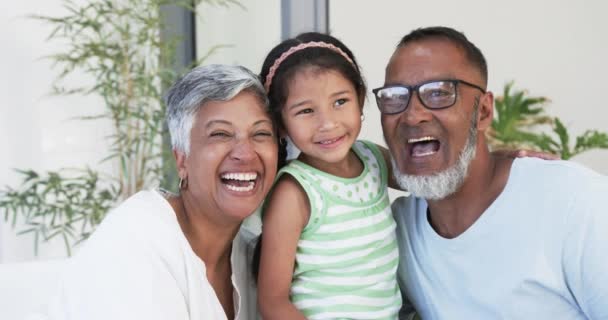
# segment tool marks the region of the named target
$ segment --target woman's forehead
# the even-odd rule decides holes
[[[271,118],[266,109],[265,105],[258,97],[251,93],[247,92],[241,92],[231,100],[225,101],[211,101],[204,104],[199,110],[196,117],[198,123],[208,126],[210,124],[241,125],[247,125],[252,126],[267,123],[272,124]]]

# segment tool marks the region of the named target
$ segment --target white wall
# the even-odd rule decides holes
[[[223,7],[211,6],[207,4],[200,5],[197,11],[201,17],[197,22],[196,32],[197,52],[199,58],[206,54],[211,47],[218,45],[226,45],[230,46],[221,49],[204,61],[204,64],[218,63],[243,65],[255,73],[259,73],[264,59],[269,50],[280,42],[281,34],[281,0],[241,0],[242,8],[233,5],[227,8]]]
[[[369,88],[374,88],[383,85],[385,66],[399,39],[414,28],[437,25],[450,26],[464,32],[470,40],[480,48],[487,58],[489,67],[489,89],[499,95],[505,83],[514,79],[516,88],[527,89],[531,94],[549,97],[552,103],[546,108],[549,114],[561,118],[573,136],[581,134],[587,129],[598,129],[608,133],[608,101],[605,96],[608,79],[608,20],[604,17],[608,11],[608,2],[600,0],[572,1],[528,0],[493,1],[472,0],[468,1],[450,1],[446,0],[422,1],[382,0],[366,1],[330,0],[330,31],[352,49],[362,66]],[[379,115],[371,93],[366,108],[366,117],[361,136],[383,144]],[[608,150],[597,150],[582,154],[572,159],[608,175]]]
[[[11,168],[31,168],[37,170],[54,170],[65,167],[81,167],[88,165],[94,168],[100,167],[98,161],[104,155],[98,150],[106,150],[102,137],[109,132],[108,127],[96,122],[83,122],[70,119],[76,116],[97,113],[101,110],[102,102],[94,97],[52,97],[48,95],[54,78],[58,71],[51,69],[51,62],[40,58],[62,49],[61,45],[47,41],[46,37],[51,30],[49,26],[26,17],[32,14],[57,16],[63,13],[60,0],[23,0],[21,1],[0,1],[0,42],[2,46],[0,53],[0,95],[2,99],[0,106],[0,149],[2,153],[0,160],[0,187],[7,185],[15,187],[20,181],[19,177]],[[35,259],[33,251],[33,238],[29,236],[18,236],[1,215],[0,220],[0,262],[11,262]],[[60,240],[41,247],[39,258],[59,257],[65,255],[63,244]],[[75,82],[88,81],[86,77],[79,75],[71,80]]]

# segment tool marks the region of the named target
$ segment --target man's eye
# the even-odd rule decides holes
[[[441,90],[437,89],[438,90],[433,90],[429,92],[429,96],[432,97],[443,97],[448,96],[451,94],[450,92],[445,90]]]

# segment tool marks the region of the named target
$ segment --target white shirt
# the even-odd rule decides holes
[[[51,319],[84,319],[91,320],[144,319],[148,320],[161,319],[199,320],[204,319],[227,319],[224,310],[206,276],[205,264],[192,250],[180,227],[172,207],[157,191],[142,191],[131,197],[109,214],[68,265],[65,271],[60,293],[51,305],[49,315]],[[252,249],[244,235],[239,233],[233,243],[231,259],[233,273],[231,278],[234,289],[235,319],[257,319],[255,290],[247,257]]]
[[[447,239],[438,235],[427,221],[427,202],[415,197],[397,199],[392,207],[396,219],[401,258],[398,273],[402,292],[425,320],[440,319],[608,319],[608,177],[601,175],[569,162],[525,158],[515,160],[506,186],[501,194],[469,229],[454,239]]]

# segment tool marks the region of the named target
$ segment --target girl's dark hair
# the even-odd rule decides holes
[[[298,72],[311,66],[321,71],[337,71],[352,83],[358,96],[360,105],[362,108],[366,94],[366,86],[358,64],[352,52],[339,40],[329,35],[315,32],[307,32],[282,42],[271,50],[264,61],[260,75],[261,80],[266,87],[266,79],[271,67],[280,56],[291,48],[303,43],[314,42],[322,42],[334,45],[339,48],[351,59],[353,64],[338,52],[329,48],[319,47],[308,47],[295,52],[286,58],[275,71],[268,89],[268,96],[270,104],[269,108],[274,121],[279,129],[285,129],[281,117],[281,111],[289,94],[289,83]],[[287,153],[286,144],[282,140],[279,146],[279,168],[285,165]]]
[[[358,64],[352,52],[340,41],[332,36],[315,32],[307,32],[282,42],[271,50],[264,61],[260,75],[261,82],[267,87],[266,79],[276,60],[284,53],[294,47],[303,43],[314,42],[323,42],[334,46],[342,50],[353,62],[348,61],[342,54],[329,48],[319,47],[308,47],[295,52],[282,61],[272,77],[271,84],[268,89],[269,109],[274,122],[279,129],[285,129],[281,116],[281,112],[289,94],[289,84],[297,72],[313,66],[319,71],[337,71],[353,84],[361,107],[363,107],[367,89]],[[261,248],[261,237],[258,237],[254,250],[252,262],[252,271],[255,280],[258,276]],[[287,152],[285,140],[281,138],[279,143],[278,168],[283,167],[286,162]]]

